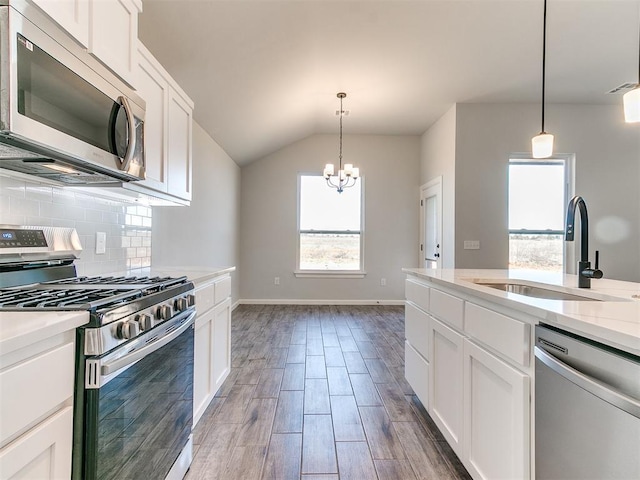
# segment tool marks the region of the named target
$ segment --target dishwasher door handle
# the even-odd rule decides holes
[[[575,369],[554,357],[538,346],[534,346],[534,356],[552,370],[574,384],[607,402],[640,419],[640,401],[637,400],[615,389],[611,386],[603,383]]]

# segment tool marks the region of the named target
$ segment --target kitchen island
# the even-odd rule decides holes
[[[640,355],[640,284],[605,279],[593,280],[591,289],[578,289],[576,276],[516,270],[458,270],[403,269],[406,274],[405,345],[405,377],[473,478],[535,478],[535,388],[534,329],[536,324],[544,323],[635,355]],[[538,288],[564,299],[537,298],[494,288],[506,284]]]

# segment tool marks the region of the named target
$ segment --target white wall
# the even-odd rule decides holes
[[[585,198],[588,208],[590,226],[590,261],[594,259],[594,252],[597,248],[601,253],[601,267],[606,277],[640,282],[640,133],[637,125],[623,123],[621,105],[547,105],[546,130],[556,135],[555,153],[576,153],[576,194]],[[457,104],[455,185],[456,199],[456,262],[456,268],[505,268],[508,264],[507,203],[508,189],[507,177],[509,154],[530,151],[530,138],[540,130],[540,109],[538,105],[515,105]],[[481,250],[463,250],[463,240],[480,240]]]
[[[437,177],[442,176],[443,189],[442,208],[443,212],[442,233],[442,246],[440,251],[443,268],[454,268],[455,262],[455,187],[456,139],[456,104],[428,130],[421,136],[421,186]]]
[[[297,219],[297,173],[321,172],[325,163],[337,162],[337,135],[314,135],[242,168],[241,225],[240,253],[241,298],[245,300],[341,301],[400,300],[404,299],[404,278],[401,267],[417,266],[416,247],[418,241],[420,160],[420,136],[390,136],[346,135],[344,139],[344,160],[359,167],[365,182],[365,252],[364,265],[367,275],[362,279],[296,278],[293,273],[296,265]],[[387,287],[380,286],[380,278],[387,278]],[[273,285],[275,276],[280,277],[280,286]]]
[[[153,207],[153,243],[152,266],[209,267],[239,266],[238,238],[239,232],[240,168],[200,126],[194,122],[193,127],[193,196],[190,207]],[[232,298],[235,303],[239,297],[239,276],[237,271],[232,274]]]

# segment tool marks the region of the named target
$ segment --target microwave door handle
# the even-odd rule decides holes
[[[122,161],[121,170],[128,171],[131,162],[133,158],[136,147],[135,120],[135,118],[128,99],[124,96],[119,96],[118,100],[124,109],[126,114],[128,129],[128,140],[127,149]]]
[[[167,335],[152,343],[110,363],[102,365],[100,372],[102,376],[107,376],[135,362],[161,348],[169,343],[179,336],[192,325],[196,314],[194,311],[189,314],[189,318],[178,328]]]

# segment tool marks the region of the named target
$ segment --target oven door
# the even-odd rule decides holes
[[[87,380],[94,372],[100,374],[95,379],[97,388],[86,388],[84,396],[84,473],[76,477],[85,480],[102,479],[164,479],[187,443],[191,434],[193,415],[194,310],[186,311],[99,359],[87,359]]]

